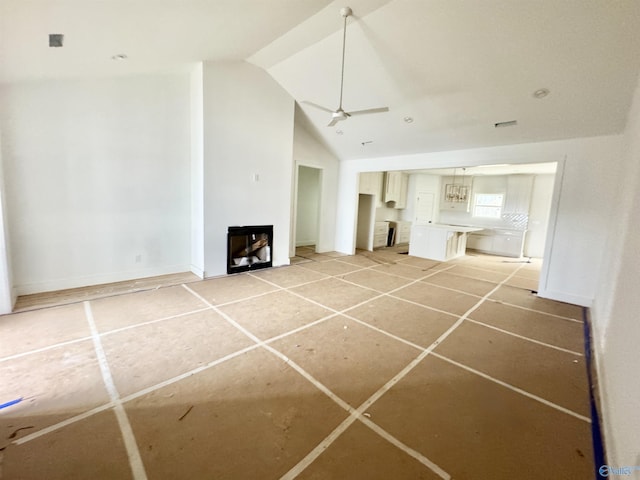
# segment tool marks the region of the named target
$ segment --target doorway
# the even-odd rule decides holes
[[[318,245],[319,233],[321,198],[322,169],[302,165],[298,165],[297,182],[294,242],[295,247],[312,247],[316,249]]]
[[[375,196],[368,194],[359,194],[357,218],[356,241],[356,249],[372,251],[373,249],[373,231],[375,219]]]

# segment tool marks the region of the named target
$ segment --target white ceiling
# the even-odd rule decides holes
[[[557,167],[556,162],[546,162],[548,163],[526,164],[504,164],[486,165],[471,167],[447,168],[436,169],[416,170],[407,171],[407,173],[418,173],[442,176],[475,176],[498,175],[525,174],[555,174]]]
[[[11,82],[47,78],[100,76],[145,73],[179,69],[198,60],[247,60],[267,70],[297,101],[308,100],[334,109],[338,104],[342,26],[339,8],[348,3],[355,12],[348,25],[344,101],[346,111],[387,106],[390,112],[351,118],[332,128],[326,127],[330,115],[303,104],[300,109],[309,128],[341,159],[387,156],[618,133],[622,131],[640,67],[640,4],[639,0],[352,0],[341,2],[327,0],[0,0],[0,82]],[[64,48],[48,48],[48,33],[65,33]],[[495,129],[493,123],[517,119],[516,127]],[[549,88],[550,96],[540,100],[531,95],[538,88]],[[128,54],[128,60],[114,63],[110,56],[120,53]],[[405,115],[414,118],[413,124],[403,122]]]

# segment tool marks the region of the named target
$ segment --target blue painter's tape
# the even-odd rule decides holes
[[[601,466],[606,464],[599,415],[595,398],[595,389],[592,371],[593,366],[592,361],[592,341],[591,328],[587,316],[587,309],[583,307],[583,316],[585,351],[585,356],[589,387],[592,433],[592,443],[593,443],[596,478],[603,478],[599,470]]]
[[[2,409],[16,404],[22,401],[23,399],[21,396],[20,398],[12,400],[8,402],[1,404],[0,405],[0,409]]]

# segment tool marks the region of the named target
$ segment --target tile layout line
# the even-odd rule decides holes
[[[433,352],[432,355],[447,361],[452,364],[500,385],[515,392],[526,396],[546,405],[585,421],[585,417],[571,410],[556,404],[550,401],[507,383],[489,375],[448,358],[440,354]],[[347,314],[343,313],[342,315],[364,326],[419,350],[423,352],[424,348],[419,345],[390,333]],[[582,356],[582,354],[558,347],[540,342],[496,328],[497,330],[507,334],[513,335],[524,340],[528,340],[546,347],[554,348],[564,352],[578,356]],[[476,323],[491,328],[495,328],[478,322],[465,317],[465,321]]]
[[[474,305],[470,308],[450,327],[435,341],[425,349],[412,361],[403,369],[364,402],[360,406],[357,411],[353,413],[346,419],[333,431],[315,448],[295,466],[280,479],[282,480],[292,480],[309,466],[314,461],[356,420],[360,420],[361,415],[367,409],[385,393],[408,374],[412,370],[425,358],[430,354],[433,354],[433,350],[462,324],[468,316],[474,311],[491,295],[513,276],[521,266],[514,270],[510,275],[497,285]],[[434,463],[432,470],[445,480],[449,480],[452,477]],[[424,457],[428,462],[432,462]]]
[[[141,326],[146,326],[182,317],[210,310],[208,307],[204,307],[198,309],[157,319],[134,324],[105,331],[99,334],[102,337],[128,330],[134,329]]]
[[[482,298],[482,295],[450,287],[426,281],[424,281],[425,284],[428,285],[447,290],[452,291],[457,293],[461,293],[478,298]],[[493,288],[496,284],[497,283],[492,282],[485,282],[487,283],[491,283]]]
[[[21,444],[50,432],[67,425],[88,417],[92,415],[100,412],[112,407],[113,405],[112,403],[108,403],[79,415],[66,420],[55,425],[39,431],[27,436],[21,438],[13,442],[15,444]],[[336,313],[330,315],[322,319],[317,320],[308,324],[288,332],[286,332],[276,337],[271,338],[265,341],[265,343],[269,343],[281,338],[285,337],[289,335],[305,329],[309,327],[322,322],[339,314],[340,312],[335,311]],[[143,391],[132,394],[126,398],[127,401],[140,396],[147,392],[146,390],[152,391],[161,388],[162,384],[158,384]],[[85,340],[89,339],[91,337],[84,337],[86,338],[73,340],[69,342],[64,342],[60,344],[53,346],[45,347],[44,350],[58,346],[64,345],[68,343],[74,343]],[[574,320],[569,318],[543,312],[514,305],[514,306],[525,309],[565,319]],[[180,376],[180,378],[176,378],[171,381],[171,379],[165,383],[172,383],[197,372],[192,371]],[[380,265],[375,265],[350,272],[348,273],[353,273],[357,271],[375,268]],[[358,322],[368,326],[371,328],[371,326],[354,318],[349,315],[344,315],[347,317]],[[287,291],[287,288],[293,288],[291,287],[283,287],[274,284],[278,290],[282,290]],[[243,350],[249,351],[256,348],[260,345],[255,345]],[[454,266],[451,266],[444,270],[437,270],[433,272],[433,274],[448,270]],[[229,358],[224,358],[211,363],[217,364]],[[403,343],[411,344],[412,343],[397,337],[398,340],[403,341]],[[296,295],[310,302],[311,300],[307,298],[300,295]],[[419,304],[415,304],[423,308],[431,308],[424,305]],[[241,353],[245,353],[242,351],[231,355],[231,357],[236,356]],[[325,308],[329,308],[317,302],[313,302]],[[382,330],[380,330],[383,334],[389,335],[389,333]],[[345,311],[358,307],[354,306],[344,310]],[[327,279],[334,276],[325,274]],[[412,280],[411,284],[420,280],[420,279]],[[366,417],[359,419],[365,423]],[[388,294],[383,294],[375,298],[379,298]],[[374,299],[370,299],[361,303],[366,303]],[[386,272],[380,272],[388,275],[393,275]],[[124,327],[124,329],[133,328],[134,326],[129,327]],[[318,280],[315,280],[311,282],[303,282],[306,283],[312,283]],[[423,347],[418,346],[414,347],[421,349]],[[202,311],[207,309],[201,309],[196,311]],[[17,354],[17,356],[21,356],[24,354]],[[426,278],[432,275],[428,275],[423,278]],[[407,285],[398,288],[400,289],[403,288]],[[153,323],[159,320],[154,320],[156,321],[150,321]],[[198,371],[202,369],[202,367],[196,370]],[[403,299],[399,299],[403,301],[408,301]],[[104,333],[113,333],[112,332],[106,332]],[[265,280],[261,278],[259,279],[265,281]],[[184,288],[187,286],[183,284]],[[234,302],[227,302],[230,303],[236,303]],[[183,313],[178,316],[184,315]],[[379,271],[378,269],[373,271]],[[404,276],[399,278],[405,278]],[[188,312],[189,314],[194,312]],[[124,402],[124,399],[120,400]],[[414,302],[408,302],[411,303],[416,303]],[[407,449],[410,447],[406,447]]]
[[[92,339],[92,336],[85,336],[80,338],[58,343],[44,347],[39,348],[32,350],[12,355],[6,357],[0,358],[0,362],[16,359],[21,357],[50,350],[56,348],[74,344]]]
[[[377,293],[377,295],[371,298],[364,300],[357,304],[341,310],[337,310],[307,297],[294,291],[292,291],[288,288],[281,287],[274,283],[258,276],[254,276],[251,272],[249,275],[271,285],[286,291],[300,298],[336,313],[340,314],[361,306],[373,300],[375,300],[385,296],[390,296],[395,299],[405,300],[398,297],[393,297],[391,294],[414,284],[438,272],[434,272],[417,279],[410,279],[410,282],[387,292],[382,292],[344,279],[339,276],[330,276],[330,277],[348,284],[352,284],[355,286]],[[366,270],[370,270],[375,267],[371,266],[356,271]],[[452,314],[448,312],[444,312],[457,317],[458,315]],[[355,271],[349,273],[355,273]]]
[[[134,480],[147,480],[147,475],[140,454],[130,422],[120,400],[118,391],[115,385],[94,319],[89,301],[83,302],[86,316],[92,334],[94,346],[104,383],[112,403],[121,432],[129,460],[130,465]]]
[[[232,353],[189,371],[183,373],[159,383],[130,394],[120,399],[123,403],[127,402],[184,379],[227,361],[261,347],[263,343],[268,344],[323,322],[338,315],[334,313],[310,323],[268,339],[263,342],[254,344]]]
[[[366,256],[364,257],[368,259],[375,263],[375,265],[371,265],[368,267],[378,267],[382,265],[401,265],[406,266],[425,271],[431,270],[437,266],[442,265],[442,262],[438,263],[437,264],[425,269],[425,268],[407,263],[402,259],[400,259],[404,261],[394,262],[391,261],[387,262],[378,262],[370,257]],[[358,265],[350,262],[342,257],[336,257],[335,260],[352,265]]]
[[[132,400],[179,381],[231,359],[260,347],[258,344],[254,344],[203,365],[161,382],[130,394],[119,399],[122,404]],[[19,445],[35,439],[98,413],[115,406],[112,401],[78,415],[62,421],[16,440],[11,443]],[[327,316],[266,340],[265,343],[270,343],[308,328],[325,321],[338,315],[337,313],[333,313]],[[210,306],[205,309],[210,310]]]
[[[74,416],[50,426],[42,429],[13,441],[12,443],[16,445],[20,445],[36,439],[40,437],[64,427],[85,419],[111,408],[115,405],[112,401],[82,413]]]
[[[528,341],[536,344],[550,348],[577,356],[584,356],[583,353],[578,352],[568,349],[544,342],[508,331],[483,322],[468,318],[467,321],[474,323],[481,326],[495,330],[508,335]]]
[[[243,327],[235,321],[228,315],[218,309],[204,298],[185,285],[182,286],[189,291],[202,301],[208,303],[214,311],[218,313],[230,323],[251,339],[257,342],[257,344],[281,359],[292,368],[341,407],[350,413],[349,417],[338,426],[330,436],[335,433],[335,438],[332,439],[331,443],[355,421],[359,419],[369,405],[365,402],[356,410],[329,389],[295,362],[279,351],[262,341],[248,330]],[[401,445],[401,449],[415,458],[419,456],[419,461],[430,468],[445,480],[449,480],[450,476],[427,458],[416,452],[396,439],[393,444],[397,446]],[[310,463],[327,447],[324,447],[308,462]],[[308,457],[311,453],[294,467],[294,469]],[[332,309],[337,316],[340,312]],[[313,454],[322,444],[312,451]],[[394,384],[389,381],[389,387]],[[308,464],[307,464],[300,471],[304,470]],[[268,283],[272,283],[262,279],[260,279]]]
[[[512,307],[518,308],[524,310],[542,314],[554,317],[559,319],[576,323],[583,324],[584,321],[573,318],[540,310],[515,304],[500,300],[494,299],[486,299],[489,301],[495,303],[506,305]],[[542,297],[538,297],[538,298],[542,299]]]
[[[142,326],[148,325],[189,315],[200,312],[209,310],[208,306],[202,308],[179,314],[139,323],[106,331],[99,334],[101,337]],[[84,341],[91,340],[93,336],[85,336],[80,338],[58,343],[5,357],[0,358],[0,362],[16,359],[25,356],[46,351],[52,349]]]
[[[519,393],[538,402],[560,411],[585,422],[591,424],[591,419],[575,412],[536,395],[530,393],[520,388],[507,383],[463,364],[435,352],[431,352],[433,356],[438,358],[453,365],[475,374],[486,379]]]

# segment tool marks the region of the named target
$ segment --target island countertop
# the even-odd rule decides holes
[[[412,229],[411,238],[409,245],[409,255],[440,261],[444,261],[464,255],[466,248],[467,234],[471,232],[477,232],[485,229],[481,227],[462,226],[443,224],[432,224],[414,225]]]
[[[467,233],[485,230],[485,228],[483,227],[466,226],[445,224],[429,223],[431,224],[422,225],[423,227],[432,228],[436,228],[450,231]]]

